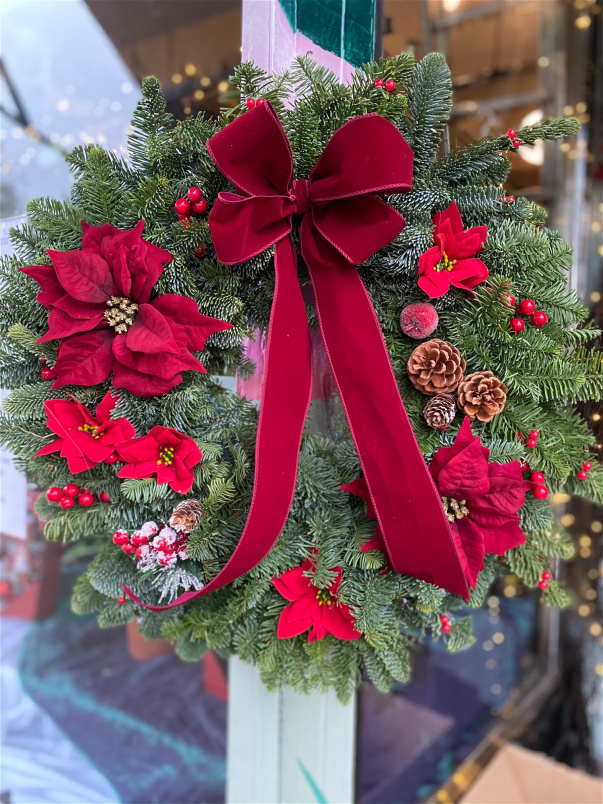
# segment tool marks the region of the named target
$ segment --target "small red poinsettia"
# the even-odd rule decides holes
[[[67,459],[70,472],[74,474],[90,469],[110,456],[119,445],[135,436],[135,429],[126,418],[110,419],[110,414],[118,400],[108,392],[97,407],[94,415],[72,396],[73,401],[58,399],[49,400],[44,403],[48,418],[47,426],[60,437],[39,450],[34,457],[38,457],[59,451],[61,456]]]
[[[277,632],[278,639],[295,637],[309,629],[308,642],[319,640],[329,633],[341,640],[356,640],[362,635],[355,628],[353,616],[348,606],[338,601],[337,596],[342,577],[342,569],[335,566],[336,578],[328,589],[320,589],[312,584],[310,579],[304,574],[314,567],[312,560],[305,560],[301,566],[289,570],[272,580],[276,588],[283,597],[292,603],[284,608],[280,616]]]
[[[359,497],[366,503],[366,514],[369,519],[375,519],[377,518],[373,503],[364,476],[354,481],[340,487],[342,490]],[[374,536],[360,547],[360,551],[378,550],[386,555],[386,563],[383,571],[388,572],[392,570],[383,536],[379,525],[377,524],[375,528]]]
[[[120,458],[128,463],[119,471],[118,476],[124,478],[149,478],[155,476],[159,484],[168,483],[171,488],[178,493],[184,494],[191,490],[194,478],[193,469],[201,460],[203,456],[199,448],[193,439],[174,429],[159,425],[152,428],[146,436],[133,439],[126,443],[120,445],[119,452]]]
[[[452,446],[440,448],[435,454],[429,466],[429,470],[440,493],[468,582],[474,587],[486,553],[502,555],[507,551],[524,543],[525,536],[519,525],[520,518],[518,512],[524,505],[526,492],[534,487],[534,483],[523,480],[520,462],[516,460],[505,464],[489,461],[489,450],[481,445],[480,438],[473,436],[469,419],[466,417]]]
[[[174,294],[166,294],[151,300],[151,291],[173,255],[142,238],[143,220],[133,230],[121,231],[110,225],[92,226],[83,221],[82,249],[65,252],[47,251],[53,265],[21,268],[42,286],[36,299],[49,310],[48,331],[38,342],[60,339],[58,357],[54,369],[57,378],[53,389],[69,384],[93,385],[103,382],[113,371],[113,384],[138,396],[154,396],[166,393],[181,382],[183,370],[206,371],[191,352],[201,351],[207,338],[214,332],[231,328],[231,324],[201,314],[193,299]]]
[[[486,265],[475,256],[482,250],[488,231],[486,226],[473,227],[464,232],[462,218],[454,201],[445,211],[436,213],[433,219],[435,225],[434,238],[435,245],[422,255],[419,260],[419,286],[430,298],[437,298],[447,293],[451,285],[472,292],[472,288],[486,279],[489,275]]]

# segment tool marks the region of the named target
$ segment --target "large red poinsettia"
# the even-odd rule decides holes
[[[152,428],[146,436],[133,439],[119,447],[119,457],[128,464],[119,471],[118,476],[124,478],[150,478],[155,476],[159,484],[168,483],[171,488],[178,493],[184,494],[191,490],[194,479],[193,468],[200,462],[203,456],[199,448],[193,439],[174,429],[158,425]]]
[[[72,396],[73,401],[58,399],[45,401],[45,410],[48,417],[47,426],[60,437],[36,452],[37,457],[60,451],[61,457],[66,458],[70,471],[74,474],[90,469],[98,463],[105,461],[122,443],[135,437],[135,429],[126,418],[110,419],[110,414],[118,400],[108,392],[97,407],[95,416]]]
[[[305,574],[315,566],[311,560],[306,560],[301,566],[289,570],[272,580],[277,590],[286,600],[291,601],[291,605],[286,606],[281,613],[277,630],[277,638],[282,639],[294,637],[310,629],[307,642],[319,640],[329,633],[341,640],[356,640],[362,635],[355,628],[354,619],[349,607],[338,600],[337,595],[342,580],[342,569],[335,566],[336,578],[328,589],[320,589],[312,584],[310,579]]]
[[[419,276],[418,285],[430,298],[437,298],[447,293],[451,285],[472,292],[472,288],[486,279],[489,275],[486,265],[475,256],[481,252],[487,236],[487,226],[479,226],[463,231],[463,222],[457,206],[454,202],[445,211],[436,213],[433,220],[435,226],[434,237],[434,246],[422,255],[419,260]]]
[[[524,543],[525,536],[519,525],[519,510],[524,506],[526,492],[534,487],[534,483],[523,480],[521,466],[518,460],[503,464],[489,461],[489,449],[481,445],[480,438],[473,436],[469,419],[466,417],[452,446],[439,448],[428,467],[441,496],[468,582],[474,587],[486,553],[502,555],[507,551]]]
[[[525,536],[519,525],[519,511],[524,505],[526,492],[537,484],[523,480],[520,463],[516,461],[504,464],[489,461],[489,449],[481,445],[480,438],[473,436],[469,419],[465,418],[453,445],[439,448],[428,467],[441,496],[464,572],[470,585],[474,588],[486,553],[504,554],[508,550],[525,543]],[[377,519],[364,477],[340,488],[363,499],[367,506],[367,517]],[[380,528],[377,524],[374,537],[362,546],[361,551],[375,549],[387,554]]]
[[[38,342],[60,339],[53,389],[69,384],[93,385],[103,382],[113,371],[113,386],[125,389],[138,396],[154,396],[166,393],[181,382],[183,370],[206,371],[191,352],[201,351],[207,338],[214,332],[231,328],[232,324],[202,315],[193,299],[174,294],[166,294],[151,300],[152,289],[173,255],[142,238],[143,220],[133,230],[121,231],[110,225],[90,226],[83,221],[82,249],[65,252],[48,251],[52,265],[21,268],[42,286],[36,299],[49,309],[48,331]]]

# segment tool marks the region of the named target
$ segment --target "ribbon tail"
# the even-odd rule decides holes
[[[303,226],[312,225],[306,218],[302,226],[302,248],[314,288],[318,316],[325,345],[351,432],[375,509],[391,563],[396,572],[424,580],[467,598],[469,589],[441,501],[418,444],[399,392],[379,323],[370,298],[356,268],[320,235],[304,237]]]
[[[240,539],[230,559],[220,572],[201,590],[185,592],[169,605],[157,606],[143,604],[125,585],[124,590],[132,600],[147,609],[157,611],[169,609],[210,593],[241,577],[259,564],[275,544],[286,522],[292,502],[296,484],[299,450],[312,389],[312,360],[311,343],[306,311],[298,279],[295,255],[290,237],[277,242],[275,254],[275,288],[268,333],[261,403],[256,443],[254,487],[249,515]]]

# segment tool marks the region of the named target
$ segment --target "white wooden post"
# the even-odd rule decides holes
[[[226,801],[230,804],[352,804],[354,799],[356,725],[356,700],[344,706],[337,699],[334,692],[299,695],[289,688],[269,693],[261,682],[258,669],[234,657],[229,664],[229,684]],[[355,67],[373,58],[376,12],[374,0],[367,0],[362,4],[345,2],[325,4],[320,0],[275,0],[243,0],[243,60],[251,60],[271,73],[287,69],[295,55],[308,54],[316,61],[332,70],[342,82],[347,80]],[[248,395],[254,395],[252,384],[239,388]]]

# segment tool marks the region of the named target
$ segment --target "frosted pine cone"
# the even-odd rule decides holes
[[[466,363],[458,349],[448,342],[438,339],[432,339],[420,345],[414,350],[409,359],[407,369],[409,378],[416,389],[427,395],[436,395],[442,393],[448,393],[455,390],[461,381],[466,367]]]
[[[183,533],[190,533],[199,523],[204,514],[204,509],[200,502],[194,499],[191,499],[183,501],[176,506],[169,521],[169,525],[178,532]]]
[[[447,430],[450,426],[455,416],[456,410],[456,399],[450,394],[441,393],[435,396],[430,399],[425,406],[423,415],[428,425],[433,428],[442,431]]]
[[[459,384],[457,405],[472,421],[477,420],[483,422],[490,422],[496,414],[501,413],[505,406],[508,387],[490,371],[483,371],[470,374]]]

